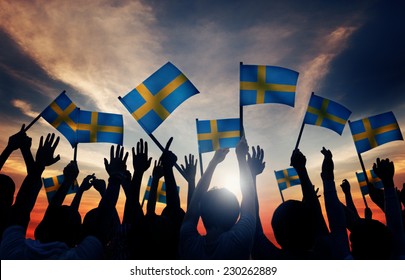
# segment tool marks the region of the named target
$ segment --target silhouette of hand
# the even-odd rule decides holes
[[[101,196],[103,196],[106,190],[106,182],[104,180],[100,179],[95,179],[91,182],[93,183],[93,187],[99,192]]]
[[[184,174],[185,178],[188,182],[195,180],[196,170],[197,162],[197,158],[194,162],[194,155],[190,154],[189,155],[188,160],[186,155],[184,158],[185,158],[185,167],[182,163],[181,166],[181,168]]]
[[[263,162],[264,156],[264,150],[260,148],[259,144],[257,147],[257,152],[254,146],[252,146],[252,157],[248,152],[248,164],[250,169],[253,176],[256,176],[262,173],[265,167],[265,162]]]
[[[124,178],[126,169],[127,168],[126,163],[128,156],[128,152],[124,153],[124,147],[117,145],[115,155],[114,154],[114,146],[111,146],[110,153],[110,163],[105,157],[104,160],[105,168],[110,177],[117,177],[122,180]]]
[[[26,135],[25,128],[25,124],[23,124],[20,131],[17,133],[9,137],[9,139],[7,147],[11,150],[13,151],[18,149],[21,148],[27,148],[29,149],[31,147],[32,139]]]
[[[220,149],[216,151],[215,152],[214,156],[212,160],[213,162],[218,164],[222,162],[225,158],[229,151],[229,149],[227,148],[223,149]]]
[[[132,148],[133,167],[134,167],[135,172],[143,173],[144,172],[150,167],[152,158],[148,158],[148,143],[141,138],[139,142],[138,140],[136,151],[135,153],[135,148]]]
[[[43,169],[45,166],[49,166],[55,163],[60,160],[60,156],[58,155],[54,158],[54,153],[59,142],[60,137],[55,138],[55,134],[48,134],[44,142],[43,137],[44,136],[41,136],[39,146],[36,155],[36,163],[40,165]]]
[[[342,189],[342,190],[345,194],[350,193],[350,184],[347,179],[345,179],[341,182],[343,183],[340,185]]]
[[[373,164],[373,170],[376,175],[384,182],[388,180],[393,180],[393,178],[395,171],[394,164],[388,158],[384,160],[380,160],[380,158],[377,158],[376,163]],[[390,184],[384,184],[384,187],[390,187],[387,185],[392,185]]]
[[[90,189],[93,184],[93,183],[96,178],[94,173],[91,175],[87,175],[83,180],[80,186],[80,190],[81,189],[84,191],[86,191]]]
[[[173,142],[173,137],[171,137],[168,141],[164,150],[161,156],[160,160],[162,161],[162,166],[163,164],[164,168],[171,168],[175,165],[177,161],[177,157],[174,153],[169,150],[172,140]]]
[[[323,148],[321,151],[321,152],[324,156],[324,158],[322,166],[322,171],[321,176],[323,180],[334,180],[334,174],[333,172],[334,168],[334,164],[332,158],[332,154],[330,150],[326,150],[323,146]]]
[[[65,167],[63,171],[64,177],[66,181],[73,182],[77,177],[79,173],[79,168],[78,170],[77,162],[73,161],[69,161],[71,162]]]
[[[290,166],[294,167],[297,171],[305,169],[306,163],[306,158],[303,154],[299,149],[295,149],[292,154],[290,162]]]
[[[238,159],[246,159],[246,157],[248,153],[249,148],[246,139],[244,135],[240,140],[236,147],[235,151]]]
[[[160,159],[158,163],[155,159],[152,175],[153,178],[158,179],[162,178],[164,174],[164,169],[161,161]]]
[[[122,176],[122,180],[121,183],[125,193],[127,196],[129,189],[130,191],[131,185],[131,179],[132,177],[130,171],[126,170],[125,171]]]

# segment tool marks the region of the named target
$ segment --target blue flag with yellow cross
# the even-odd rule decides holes
[[[224,148],[231,148],[236,147],[240,139],[241,132],[240,125],[240,118],[233,118],[231,119],[203,120],[197,120],[197,135],[198,141],[199,153],[204,153],[218,150]]]
[[[382,189],[384,188],[383,184],[380,178],[376,175],[372,169],[370,170],[366,170],[367,178],[369,182],[369,183],[373,184],[375,188]],[[357,173],[356,171],[356,175],[360,188],[361,192],[363,196],[369,194],[369,189],[367,185],[366,176],[365,178],[364,172],[361,172]]]
[[[296,87],[299,73],[289,69],[275,66],[253,65],[248,65],[240,64],[240,106],[268,103],[275,103],[284,104],[294,108]]]
[[[280,190],[281,191],[296,185],[301,185],[299,177],[295,168],[288,168],[286,169],[277,171],[273,171],[275,172],[275,176]]]
[[[124,131],[123,124],[123,116],[119,114],[115,114],[109,113],[80,110],[79,115],[77,130],[77,143],[87,143],[100,142],[113,143],[123,145],[123,135]]]
[[[199,92],[187,77],[175,66],[172,63],[168,62],[155,72],[148,78],[129,93],[123,97],[118,98],[126,108],[148,134],[151,134],[175,109],[187,99]]]
[[[79,114],[79,110],[76,105],[72,102],[65,92],[62,92],[41,114],[42,117],[55,128],[61,133],[62,133],[69,142],[73,148],[76,143],[76,135],[77,125]]]
[[[59,189],[62,184],[64,180],[64,174],[56,176],[46,178],[42,178],[48,201],[49,202],[50,202],[58,189]],[[79,187],[78,184],[77,180],[75,180],[72,186],[69,187],[67,194],[71,194],[76,193]]]
[[[163,180],[159,180],[157,188],[157,196],[156,201],[162,203],[166,204],[166,185],[164,181]],[[145,190],[144,196],[144,200],[149,200],[149,197],[152,184],[153,178],[151,175],[148,180],[147,186]],[[177,189],[178,193],[180,191],[180,187],[178,186],[177,185]]]
[[[352,134],[356,149],[359,154],[367,151],[381,145],[392,141],[399,140],[403,140],[403,137],[400,128],[396,119],[393,112],[388,112],[381,114],[358,120],[357,121],[349,122],[350,129]]]
[[[328,99],[312,94],[310,99],[306,113],[304,119],[305,124],[315,125],[327,128],[332,130],[341,135],[346,124],[352,112],[342,105],[338,103]]]

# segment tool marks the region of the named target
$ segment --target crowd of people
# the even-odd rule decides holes
[[[238,259],[324,260],[353,259],[405,259],[405,200],[405,184],[400,191],[394,185],[394,163],[388,159],[377,159],[373,166],[374,173],[383,181],[384,189],[376,189],[372,184],[368,185],[371,199],[385,212],[386,225],[372,218],[370,209],[366,208],[365,217],[361,218],[353,202],[348,181],[344,180],[340,185],[345,195],[345,204],[338,199],[334,178],[334,165],[331,151],[324,148],[320,151],[324,157],[322,168],[323,193],[319,194],[311,182],[306,167],[306,156],[298,149],[294,150],[291,157],[291,163],[300,177],[303,200],[287,200],[279,205],[272,216],[271,223],[277,244],[273,244],[263,233],[256,187],[256,179],[265,169],[264,152],[260,146],[252,147],[251,152],[243,136],[235,149],[238,163],[242,198],[240,202],[233,193],[225,188],[209,188],[216,168],[227,156],[229,149],[221,149],[216,151],[200,180],[196,182],[196,161],[193,155],[185,156],[185,164],[180,166],[188,184],[187,209],[182,210],[173,169],[177,162],[177,156],[169,149],[171,138],[159,159],[153,162],[152,181],[145,214],[139,200],[141,184],[144,173],[152,166],[152,158],[148,156],[148,143],[140,139],[132,150],[133,173],[129,172],[127,163],[129,155],[122,146],[111,146],[109,158],[104,159],[105,170],[108,174],[108,183],[91,175],[85,177],[70,205],[65,205],[64,200],[70,187],[78,176],[79,170],[76,161],[71,161],[63,170],[64,180],[47,207],[42,220],[35,230],[35,239],[26,237],[31,214],[42,186],[42,172],[61,158],[57,154],[59,138],[52,134],[41,137],[35,157],[31,152],[31,140],[23,128],[10,138],[0,157],[0,170],[13,151],[20,149],[27,167],[27,174],[16,195],[16,187],[12,178],[0,173],[1,223],[0,259],[111,259],[217,259],[221,260]],[[97,207],[88,211],[83,218],[78,211],[82,196],[93,186],[100,194],[101,199]],[[155,212],[158,184],[163,176],[166,186],[166,206],[160,215]],[[126,197],[124,211],[121,219],[116,207],[121,186]],[[199,233],[197,226],[200,217],[206,232],[205,236]],[[325,205],[327,222],[321,210],[321,202]]]

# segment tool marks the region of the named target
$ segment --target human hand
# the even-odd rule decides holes
[[[373,164],[373,170],[376,175],[384,182],[391,181],[393,182],[393,175],[394,177],[395,170],[393,162],[388,159],[388,158],[384,160],[380,160],[380,158],[376,158],[376,163]],[[392,186],[391,185],[392,184],[384,184],[384,188]],[[393,183],[392,185],[393,188]]]
[[[93,183],[96,178],[94,173],[91,175],[87,175],[83,180],[80,186],[80,189],[84,191],[86,191],[90,189],[93,184]]]
[[[99,192],[101,196],[103,196],[106,190],[106,182],[102,179],[97,179],[97,178],[92,181],[93,185],[94,188]]]
[[[105,168],[110,177],[117,177],[122,180],[125,175],[126,167],[127,169],[126,163],[128,156],[128,152],[124,153],[124,147],[117,145],[115,155],[114,154],[114,147],[112,144],[110,151],[110,163],[105,157],[104,160]]]
[[[173,137],[171,137],[168,141],[164,150],[160,158],[161,161],[164,168],[171,168],[175,165],[177,161],[177,157],[174,153],[169,150],[171,144],[173,140]]]
[[[54,153],[59,142],[60,137],[55,138],[55,134],[51,133],[53,134],[48,134],[44,142],[43,137],[44,136],[41,136],[39,146],[36,155],[36,164],[38,164],[41,168],[45,168],[45,166],[49,166],[55,163],[60,160],[60,156],[58,155],[54,158]]]
[[[347,179],[345,179],[341,182],[343,183],[340,185],[342,189],[342,190],[345,194],[349,194],[350,192],[350,184]]]
[[[188,182],[193,181],[195,181],[196,170],[197,162],[197,158],[194,162],[194,155],[190,154],[189,155],[188,160],[186,155],[184,158],[185,158],[185,167],[182,163],[181,166],[181,168],[184,174],[185,178]]]
[[[263,162],[264,158],[264,150],[260,148],[259,144],[257,147],[257,152],[254,146],[252,146],[252,157],[248,152],[248,164],[252,174],[254,176],[258,175],[262,173],[265,167],[265,162]]]
[[[246,160],[246,156],[248,155],[248,151],[249,149],[245,136],[242,136],[236,147],[235,151],[237,156],[238,160],[242,160],[240,159]]]
[[[306,163],[306,158],[303,154],[299,149],[295,149],[292,154],[290,162],[290,166],[294,167],[297,171],[305,169]]]
[[[75,161],[70,161],[70,163],[64,168],[63,172],[65,180],[69,182],[73,182],[77,177],[79,173],[79,168],[78,170],[77,162]],[[91,184],[89,187],[90,188]]]
[[[9,139],[7,147],[12,151],[19,149],[30,149],[32,143],[32,139],[29,137],[27,135],[25,131],[25,124],[23,124],[20,131],[17,133],[9,137]]]
[[[334,174],[333,172],[334,168],[334,164],[332,158],[332,154],[330,150],[326,150],[323,146],[323,148],[321,151],[321,152],[324,156],[324,158],[322,166],[322,171],[321,176],[324,181],[329,180],[334,180]]]
[[[227,148],[222,149],[216,150],[213,158],[212,161],[213,162],[216,164],[218,164],[222,162],[225,158],[228,153],[229,153],[229,149]]]
[[[148,159],[148,143],[141,138],[140,141],[138,141],[135,153],[135,148],[132,148],[133,167],[135,172],[142,173],[143,173],[150,167],[152,158],[150,156]]]
[[[164,173],[163,165],[162,164],[161,160],[158,161],[158,163],[155,159],[154,166],[152,174],[152,177],[158,180],[159,179],[163,177]]]

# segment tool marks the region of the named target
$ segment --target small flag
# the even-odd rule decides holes
[[[403,137],[396,119],[392,112],[388,112],[386,113],[380,114],[352,122],[349,122],[350,127],[354,142],[358,153],[362,153],[378,146],[392,141],[399,140],[403,140]]]
[[[240,106],[268,103],[278,103],[288,105],[294,108],[296,86],[299,73],[289,69],[274,66],[252,65],[245,65],[241,64],[240,69]]]
[[[168,62],[154,73],[142,83],[122,98],[118,97],[122,103],[148,134],[153,132],[177,107],[187,99],[200,92],[195,87],[178,68],[175,67],[172,63]]]
[[[48,201],[49,202],[51,201],[54,195],[59,188],[62,184],[64,180],[64,175],[60,175],[56,176],[47,178],[42,178]],[[76,179],[73,184],[69,189],[67,194],[71,194],[76,193],[79,187]]]
[[[332,130],[336,132],[341,135],[348,119],[352,112],[345,107],[333,101],[316,95],[312,95],[309,102],[306,114],[305,113],[304,123],[324,127]]]
[[[275,171],[275,175],[277,180],[278,186],[280,190],[281,191],[296,185],[300,185],[301,184],[297,173],[295,169],[293,168],[289,168],[284,170]]]
[[[69,98],[63,91],[41,114],[43,118],[60,132],[63,134],[73,147],[75,146],[76,142],[76,133],[77,125],[79,110],[77,107]]]
[[[197,134],[199,150],[199,153],[203,153],[217,150],[223,148],[231,148],[236,147],[240,139],[240,118],[234,118],[232,119],[206,120],[197,120]]]
[[[123,144],[123,134],[124,130],[123,125],[123,116],[119,114],[115,114],[80,110],[79,115],[77,134],[77,142],[79,143],[102,142],[113,143],[121,145]]]
[[[162,203],[166,204],[166,186],[164,181],[163,180],[159,180],[157,190],[157,197],[156,201]],[[148,181],[144,196],[144,200],[148,200],[150,191],[152,184],[152,180],[153,180],[152,176],[150,176]],[[179,193],[180,188],[181,187],[177,186],[177,190]]]
[[[373,184],[375,188],[381,189],[384,187],[382,181],[377,176],[374,172],[373,170],[366,170],[367,177],[369,182]],[[362,193],[363,196],[369,194],[369,189],[367,185],[366,179],[364,175],[364,172],[361,172],[357,173],[356,171],[356,176],[359,183],[360,189]]]

